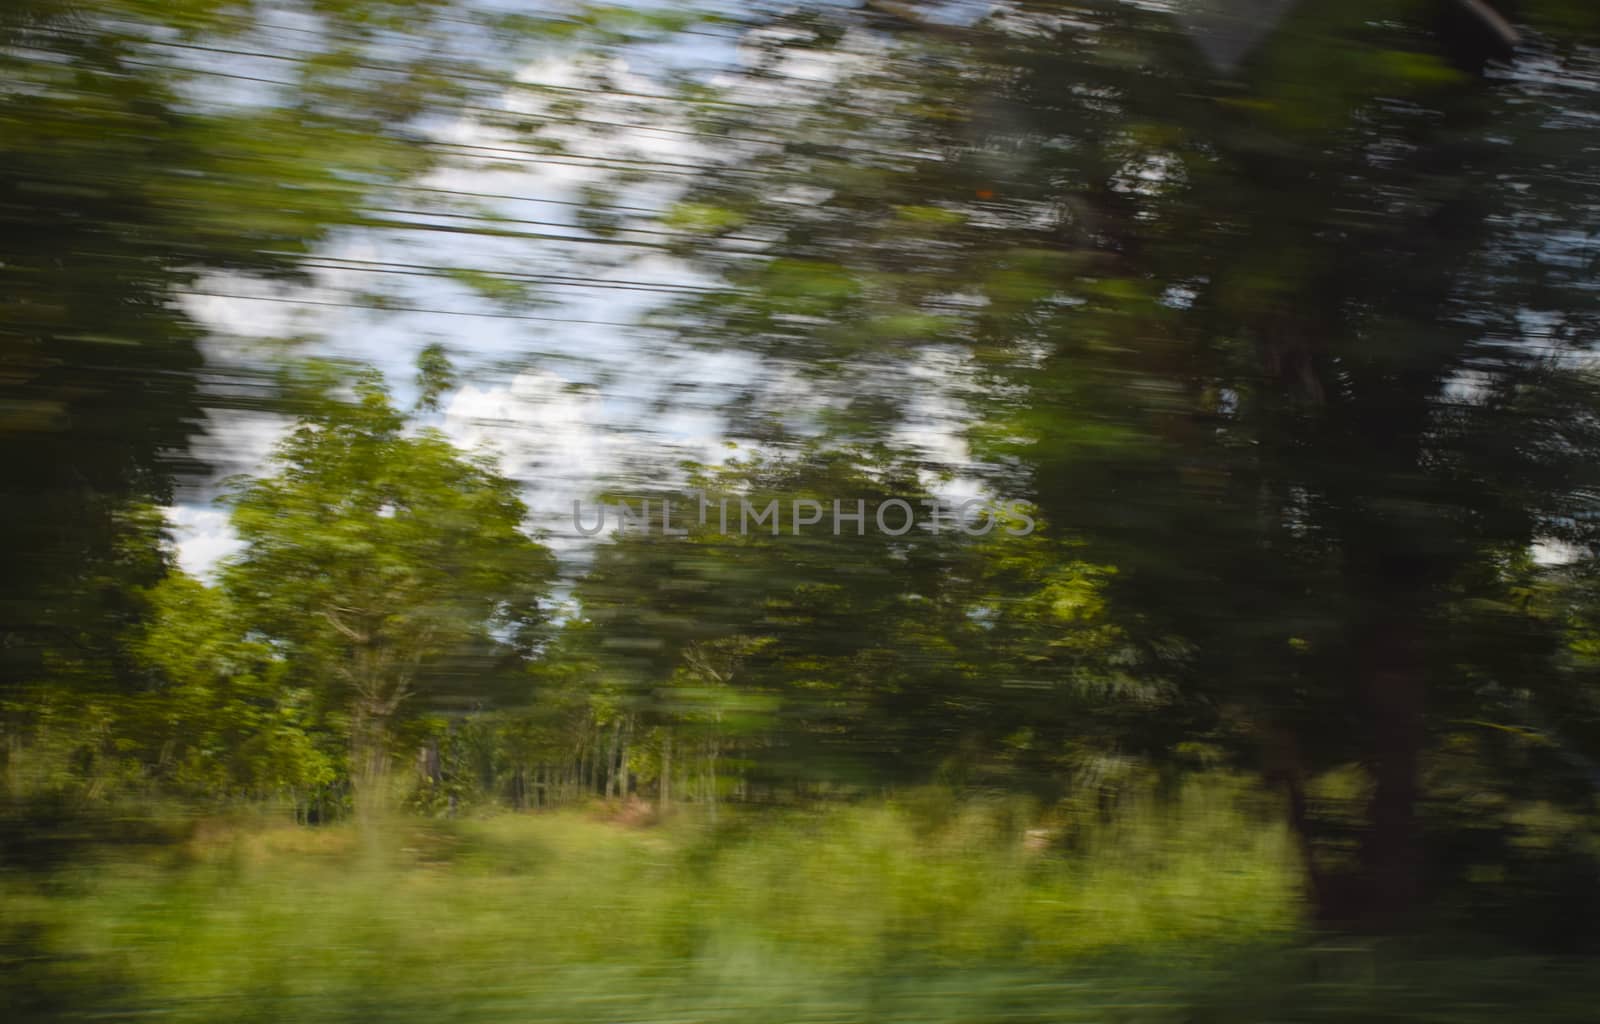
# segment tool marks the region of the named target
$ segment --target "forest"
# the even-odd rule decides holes
[[[1222,1022],[1593,1020],[1600,1001],[1600,47],[1600,7],[1581,0],[267,0],[3,0],[0,15],[0,996],[7,1021]]]

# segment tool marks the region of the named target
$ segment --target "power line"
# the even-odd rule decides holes
[[[604,167],[615,165],[628,169],[647,169],[659,174],[677,177],[699,176],[708,172],[758,174],[762,172],[713,163],[692,163],[583,154],[548,154],[529,149],[435,140],[424,141],[428,147],[499,154],[478,159],[557,166]],[[213,69],[193,68],[183,70],[197,74],[288,88],[298,88],[300,83],[291,82]],[[156,69],[169,69],[167,65],[128,59],[125,64]],[[611,95],[603,90],[584,90],[596,94]],[[580,118],[572,120],[574,124],[590,123]],[[511,112],[495,110],[496,113],[505,114]]]
[[[463,225],[433,224],[417,221],[390,220],[379,217],[358,217],[351,220],[348,226],[469,235],[476,237],[513,239],[654,250],[659,251],[673,251],[666,243],[614,238],[592,237],[578,237],[538,232],[515,231],[492,228],[487,220],[471,226]]]
[[[465,72],[453,76],[459,80],[477,82],[507,88],[517,88],[578,94],[593,94],[654,101],[683,102],[684,96],[617,89],[595,89],[586,87],[524,82],[499,76]],[[147,45],[210,52],[228,56],[242,56],[304,65],[316,63],[313,58],[261,51],[254,51],[146,38],[138,41]],[[341,65],[343,69],[369,70],[390,73],[409,74],[414,70],[405,65],[367,62],[351,62]],[[694,102],[709,106],[756,111],[767,109],[760,105],[707,97],[696,97]],[[177,70],[209,72],[202,68],[182,68]],[[712,33],[715,38],[726,38]],[[278,82],[283,85],[297,84]]]
[[[491,271],[482,269],[431,264],[413,264],[330,256],[310,256],[304,265],[312,269],[319,269],[412,276],[458,280],[460,274],[475,274],[507,280],[561,285],[584,289],[607,289],[694,295],[716,293],[724,290],[713,287],[620,279],[585,278],[569,275],[506,271]],[[327,263],[353,263],[359,266],[331,266]]]
[[[508,224],[589,230],[580,225],[572,225],[557,221],[509,217],[504,217],[497,214],[425,210],[415,210],[387,207],[370,206],[365,209],[375,213],[387,213],[411,216],[436,217],[458,220],[480,221],[491,224]],[[639,234],[671,238],[698,238],[702,236],[692,232],[618,225],[615,229],[618,233]],[[724,235],[718,237],[723,241],[741,241],[759,244],[765,240],[741,236]],[[571,241],[589,241],[590,239],[575,236]]]
[[[723,164],[709,163],[696,163],[623,157],[599,156],[587,154],[548,154],[526,148],[436,140],[428,143],[432,147],[503,154],[479,159],[560,166],[595,166],[618,165],[627,168],[644,168],[660,174],[663,169],[669,169],[669,176],[698,176],[710,171],[744,173],[753,173]]]
[[[452,189],[406,183],[397,183],[383,186],[386,189],[396,189],[475,198],[549,204],[553,205],[645,214],[655,216],[662,212],[658,209],[620,204],[594,203],[578,200],[571,200]]]
[[[373,312],[402,312],[431,315],[518,320],[588,326],[600,326],[635,329],[648,326],[637,322],[613,321],[516,313],[451,310],[412,306],[376,305],[330,300],[304,299],[285,296],[266,296],[184,289],[174,290],[177,295],[312,306],[357,309]]]
[[[645,99],[677,103],[685,101],[683,97],[587,87],[534,83],[488,76],[460,75],[462,79],[500,85],[508,91],[517,89]],[[152,45],[305,65],[315,63],[311,58],[259,51],[243,50],[158,40],[146,40]],[[577,118],[575,123],[701,138],[702,133],[692,130],[644,124],[605,121],[588,118]],[[342,69],[373,70],[406,74],[412,71],[403,65],[386,65],[355,62],[342,65]],[[760,105],[698,97],[694,102],[739,109],[762,110]],[[465,103],[457,105],[462,109],[515,117],[519,112],[505,108]],[[205,74],[225,74],[209,68],[183,66],[174,69],[186,72]],[[302,83],[253,78],[249,80],[295,88]],[[736,141],[772,141],[751,138]],[[168,67],[163,65],[142,65]]]

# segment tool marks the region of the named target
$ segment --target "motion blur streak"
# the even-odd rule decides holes
[[[1592,348],[1600,337],[1600,9],[1588,0],[1086,0],[512,3],[495,0],[9,0],[0,11],[0,980],[7,1020],[338,1021],[1581,1021],[1600,993],[1600,390]]]

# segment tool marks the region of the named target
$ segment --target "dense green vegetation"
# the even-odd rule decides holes
[[[795,810],[707,826],[689,815],[669,827],[599,814],[396,822],[377,836],[344,826],[310,830],[239,818],[171,829],[164,843],[124,844],[52,872],[47,889],[7,887],[7,996],[24,1019],[74,1012],[117,1021],[157,1013],[175,1020],[506,1020],[1033,1020],[1078,1021],[1491,1019],[1511,1004],[1525,1020],[1580,1020],[1597,992],[1581,964],[1552,961],[1507,948],[1354,938],[1297,943],[1299,891],[1292,840],[1248,787],[1217,782],[1121,815],[1115,825],[1074,825],[1076,855],[1045,854],[1018,832],[1031,809],[1003,802],[952,805],[947,794],[911,793],[887,806]]]
[[[1595,370],[1600,17],[1576,0],[1256,3],[1261,35],[1154,1],[760,5],[730,14],[595,4],[525,12],[431,0],[284,0],[268,3],[27,0],[0,13],[0,713],[0,987],[14,1019],[1242,1020],[1585,1019],[1598,992],[1584,974],[1600,942],[1600,382]],[[463,442],[455,399],[507,367],[550,373],[544,329],[627,359],[758,368],[723,381],[675,380],[646,413],[714,412],[717,452],[657,459],[672,429],[639,417],[592,499],[656,512],[590,541],[551,535],[529,510],[565,486],[541,467]],[[237,546],[202,578],[180,569],[164,508],[215,496]],[[282,424],[269,455],[219,485],[203,427],[240,412]],[[340,356],[352,310],[436,318],[397,321],[413,380]],[[605,286],[653,295],[648,334],[558,309],[559,296]],[[215,305],[250,292],[316,315],[259,336],[218,326]],[[684,60],[735,41],[743,62],[716,75],[626,70],[616,58]],[[437,336],[439,315],[514,324],[511,342]],[[531,448],[567,427],[553,414],[519,423]]]

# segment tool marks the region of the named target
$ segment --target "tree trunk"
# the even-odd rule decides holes
[[[1318,923],[1329,924],[1349,921],[1358,908],[1351,906],[1348,880],[1330,877],[1319,862],[1306,791],[1306,774],[1293,733],[1284,727],[1266,730],[1264,775],[1268,782],[1282,785],[1287,796],[1289,821],[1297,842],[1305,875],[1307,892]]]
[[[619,784],[619,797],[624,801],[628,799],[630,787],[630,776],[628,768],[628,748],[631,742],[633,729],[632,717],[628,716],[624,721],[620,735],[617,765]]]
[[[1367,883],[1367,909],[1370,922],[1383,927],[1397,924],[1416,909],[1421,897],[1422,850],[1417,811],[1420,757],[1425,741],[1424,714],[1425,689],[1419,627],[1409,622],[1397,621],[1383,624],[1373,633],[1367,695],[1373,724],[1373,790],[1368,813],[1368,831],[1361,856]]]
[[[1372,785],[1356,872],[1333,874],[1318,870],[1310,817],[1298,764],[1283,776],[1289,795],[1290,820],[1299,839],[1319,923],[1329,926],[1384,932],[1404,926],[1420,907],[1423,895],[1423,858],[1421,830],[1418,817],[1420,759],[1425,746],[1425,671],[1421,624],[1409,614],[1391,613],[1387,621],[1372,623],[1360,638],[1361,699],[1370,727],[1369,763]]]
[[[714,824],[717,819],[717,773],[716,764],[718,751],[716,742],[713,740],[708,743],[708,752],[706,772],[707,780],[707,796],[709,819]]]
[[[430,739],[421,746],[418,755],[419,774],[423,782],[431,786],[438,786],[442,780],[442,776],[439,747],[437,741]]]
[[[671,798],[672,762],[672,735],[670,727],[663,727],[662,760],[658,794],[659,812],[664,815],[670,808]]]
[[[385,802],[389,767],[387,716],[376,710],[368,708],[358,708],[353,718],[351,734],[351,781],[354,791],[354,803],[358,819],[368,821],[378,816]]]

